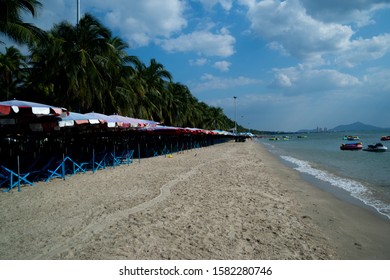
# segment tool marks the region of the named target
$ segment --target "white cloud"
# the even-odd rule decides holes
[[[192,66],[202,66],[204,65],[209,61],[205,58],[199,58],[197,59],[188,61],[190,62],[188,63]]]
[[[255,33],[272,42],[272,46],[277,46],[289,54],[300,59],[315,61],[321,60],[322,54],[326,52],[331,52],[346,47],[353,33],[352,29],[348,26],[344,26],[339,24],[325,24],[312,18],[306,14],[305,10],[298,0],[284,1],[282,2],[278,1],[269,0],[249,4],[248,17],[251,23],[251,26]]]
[[[272,87],[279,88],[283,88],[286,93],[295,94],[310,94],[320,92],[322,93],[326,91],[332,92],[333,91],[337,91],[341,89],[350,88],[361,85],[361,81],[357,78],[349,74],[339,72],[339,71],[331,69],[309,69],[301,65],[299,66],[280,69],[274,69],[275,78],[271,85]]]
[[[223,9],[227,11],[231,10],[231,9],[233,5],[233,0],[198,0],[207,10],[211,10],[215,5],[220,4]]]
[[[240,3],[246,5],[248,8],[247,16],[251,23],[251,27],[254,33],[260,36],[268,41],[268,47],[277,51],[284,55],[290,55],[313,65],[321,65],[333,63],[350,67],[355,65],[363,61],[380,58],[389,51],[389,34],[383,34],[375,37],[362,39],[353,39],[355,32],[350,25],[334,22],[325,22],[311,15],[316,11],[329,10],[331,6],[323,3],[324,1],[312,1],[318,3],[310,5],[308,0],[303,2],[311,7],[312,14],[308,13],[305,7],[300,0],[291,0],[287,1],[269,0],[260,1],[250,0],[240,0]],[[375,9],[384,8],[384,4],[370,5],[365,9],[365,5],[356,5],[354,6],[350,3],[356,1],[342,1],[337,7],[340,11],[347,10],[351,12],[358,11],[367,15],[371,15]],[[368,3],[366,0],[362,0],[363,2]],[[353,20],[352,15],[350,20]]]
[[[106,22],[111,29],[118,30],[123,38],[126,38],[131,46],[143,46],[148,44],[156,38],[168,38],[175,33],[180,31],[187,26],[187,21],[184,14],[186,7],[184,1],[176,0],[165,1],[155,0],[142,1],[134,0],[118,0],[114,1],[98,0],[87,0],[83,2],[86,9],[92,10],[97,14],[103,14]]]
[[[345,24],[354,24],[359,27],[374,23],[373,14],[380,9],[390,8],[390,4],[388,0],[361,0],[357,1],[343,0],[330,0],[324,1],[302,0],[301,1],[308,14],[317,19],[326,22],[335,22]]]
[[[234,52],[234,47],[235,39],[231,34],[226,33],[226,29],[223,29],[221,33],[218,34],[214,34],[208,31],[195,31],[189,34],[185,34],[173,39],[161,40],[161,47],[167,51],[174,52],[196,52],[201,55],[210,56],[215,56],[226,57],[231,56]]]
[[[229,71],[231,64],[230,62],[226,61],[218,61],[214,63],[213,67],[221,71],[221,72],[225,72]]]
[[[91,13],[100,19],[104,25],[108,26],[112,31],[119,31],[121,37],[127,40],[131,46],[144,46],[150,43],[156,38],[168,38],[177,33],[187,26],[187,21],[184,13],[187,7],[185,1],[177,0],[162,1],[160,0],[149,0],[145,1],[133,0],[117,0],[113,1],[101,0],[85,0],[81,1],[81,15],[86,12]],[[66,20],[74,24],[76,23],[76,1],[54,0],[41,0],[43,7],[42,11],[38,15],[38,20],[29,20],[41,28],[47,30],[52,28],[53,24]],[[26,18],[32,18],[27,16]]]
[[[258,84],[261,82],[258,80],[245,77],[242,76],[234,78],[217,77],[213,75],[209,74],[204,74],[201,78],[201,82],[197,83],[192,83],[191,90],[191,91],[196,92],[200,92],[208,90],[218,90],[230,88],[229,89],[236,87]]]
[[[363,62],[368,61],[375,60],[380,58],[390,51],[390,34],[382,34],[384,35],[375,36],[369,39],[358,38],[358,39],[351,41],[348,47],[345,51],[340,51],[337,57],[334,62],[348,67],[352,67]]]

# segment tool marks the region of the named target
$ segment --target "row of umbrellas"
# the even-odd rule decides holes
[[[154,121],[134,118],[118,115],[108,115],[92,112],[84,114],[74,112],[70,112],[65,108],[32,102],[13,99],[6,101],[0,102],[0,125],[12,125],[16,124],[16,119],[22,117],[32,119],[37,119],[43,116],[49,116],[55,118],[57,128],[70,127],[81,125],[95,125],[104,124],[109,128],[113,128],[117,127],[124,128],[137,128],[144,129],[153,133],[180,133],[203,134],[210,134],[227,135],[231,133],[219,130],[213,130],[213,131],[194,128],[184,128],[167,126],[163,126]],[[33,130],[43,130],[44,124],[35,121],[30,124],[30,128]]]
[[[106,124],[108,128],[119,127],[144,127],[157,125],[158,122],[115,115],[110,116],[93,112],[84,114],[74,112],[70,112],[65,108],[57,107],[39,103],[17,100],[16,99],[7,101],[0,102],[0,124],[16,124],[16,118],[21,117],[33,119],[45,116],[49,116],[54,117],[57,122],[59,127],[66,127],[87,124]]]

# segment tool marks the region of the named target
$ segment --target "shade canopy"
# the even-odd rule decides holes
[[[77,113],[73,112],[69,112],[69,115],[65,117],[61,118],[61,119],[59,122],[59,127],[66,127],[78,125],[89,124],[98,124],[100,123],[98,118],[90,117],[84,114]]]
[[[117,125],[117,119],[116,121],[113,117],[106,115],[103,114],[92,112],[84,114],[84,115],[90,118],[96,119],[100,121],[99,122],[103,124],[107,124],[107,127],[111,127],[110,128],[118,126]]]
[[[11,100],[5,101],[0,102],[0,116],[11,116],[32,115],[30,114],[39,116],[43,115],[62,116],[66,116],[68,113],[67,109],[49,105],[32,102],[27,101],[23,101],[14,99],[15,100]]]

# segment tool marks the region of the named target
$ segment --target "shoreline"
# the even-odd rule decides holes
[[[259,142],[263,154],[271,163],[273,159],[278,162],[274,165],[281,164],[288,170],[282,171],[295,177],[293,185],[295,197],[301,204],[301,210],[304,215],[310,215],[314,224],[316,224],[335,246],[339,259],[362,260],[371,260],[375,259],[390,260],[390,241],[388,237],[390,233],[390,223],[389,219],[369,206],[364,206],[362,202],[346,193],[349,198],[343,197],[322,188],[316,185],[311,178],[307,180],[303,178],[305,175],[281,162],[277,157],[271,153]],[[299,194],[305,192],[307,199],[298,196]]]
[[[375,207],[365,203],[364,201],[351,195],[348,191],[335,186],[328,182],[319,179],[310,174],[305,173],[297,171],[303,181],[304,181],[311,185],[328,193],[344,202],[355,205],[361,208],[363,208],[371,212],[386,221],[390,222],[390,217],[382,213],[377,209]],[[270,154],[276,158],[280,163],[294,170],[296,169],[294,164],[284,160],[277,156],[273,154],[267,150]],[[261,145],[263,143],[258,143]]]
[[[313,259],[390,259],[390,224],[367,210],[343,201],[303,180],[298,172],[284,165],[259,143],[252,141],[241,143],[229,142],[176,154],[171,158],[162,156],[144,159],[129,166],[125,165],[87,174],[77,174],[64,180],[36,183],[34,187],[23,187],[20,193],[14,191],[0,196],[0,203],[3,207],[0,218],[0,259],[97,259],[106,260],[131,259],[135,260],[152,259],[168,260],[255,259],[286,260]]]

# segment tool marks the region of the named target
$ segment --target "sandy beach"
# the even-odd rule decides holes
[[[370,211],[342,201],[302,180],[297,172],[283,165],[260,145],[252,141],[241,143],[230,142],[176,154],[171,158],[163,156],[137,160],[132,164],[73,176],[48,182],[38,182],[32,187],[24,186],[19,194],[16,190],[0,194],[0,259],[6,260],[23,259],[128,259],[132,260],[153,259],[184,259],[188,260],[231,259],[270,259],[274,260],[325,259],[390,259],[390,222]]]

